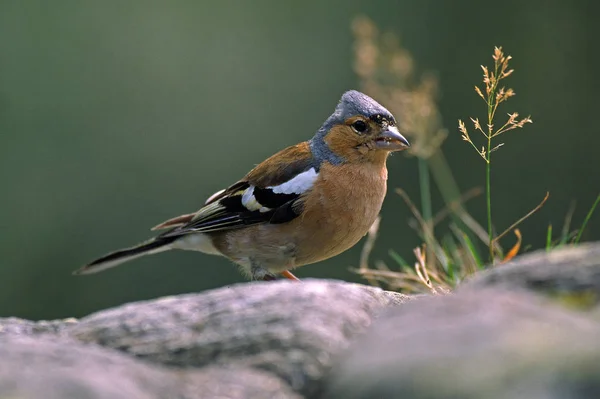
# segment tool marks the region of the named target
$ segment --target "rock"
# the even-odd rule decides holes
[[[285,383],[279,378],[267,372],[255,369],[239,367],[216,366],[212,366],[201,369],[194,373],[194,383],[196,387],[200,387],[200,389],[195,388],[195,394],[204,399],[247,399],[302,399],[303,397],[296,393]]]
[[[306,280],[301,283],[283,281],[241,284],[212,291],[129,304],[96,313],[79,320],[44,321],[36,322],[12,318],[0,320],[0,398],[130,398],[203,398],[355,398],[529,398],[574,399],[600,396],[600,244],[526,255],[475,276],[460,286],[456,293],[442,296],[409,297],[361,285],[332,281]],[[555,305],[566,304],[591,311],[582,312]]]
[[[62,320],[44,321],[31,321],[12,317],[10,318],[0,318],[0,336],[7,334],[27,335],[50,334],[59,334],[67,328],[78,322],[76,319],[72,318]]]
[[[323,398],[363,398],[484,398],[488,399],[529,398],[567,399],[600,397],[600,325],[580,314],[552,305],[538,296],[524,292],[514,292],[497,289],[477,289],[444,296],[420,299],[397,308],[384,315],[374,323],[367,333],[355,342],[350,352],[338,359],[337,365],[329,379],[329,388]]]
[[[55,399],[75,398],[80,399],[159,399],[167,398],[196,399],[230,398],[238,399],[301,399],[279,379],[260,371],[248,369],[210,368],[193,371],[178,370],[147,364],[116,351],[79,343],[62,338],[39,337],[35,338],[15,335],[0,336],[0,398]]]
[[[96,313],[82,319],[67,330],[69,335],[83,342],[94,343],[119,350],[154,363],[189,368],[197,368],[209,365],[227,365],[256,368],[271,372],[283,379],[296,391],[311,398],[321,390],[321,379],[331,366],[333,357],[345,350],[354,336],[364,331],[376,314],[386,306],[399,304],[407,300],[407,296],[357,284],[311,279],[302,282],[280,281],[265,283],[247,283],[198,294],[193,294],[135,303]]]
[[[518,289],[523,289],[538,293],[557,300],[564,304],[581,309],[588,309],[600,304],[600,244],[596,243],[569,247],[548,252],[544,251],[539,251],[515,258],[512,262],[507,263],[477,274],[458,289],[477,289],[481,287],[498,287],[511,290]]]

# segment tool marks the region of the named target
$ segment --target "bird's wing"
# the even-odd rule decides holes
[[[315,163],[308,143],[302,143],[283,150],[257,166],[241,180],[228,188],[211,196],[203,208],[194,214],[184,215],[168,220],[155,228],[173,227],[160,237],[170,237],[196,233],[203,233],[234,229],[262,223],[284,223],[292,220],[301,214],[303,207],[303,198],[312,187],[318,175],[318,167]]]

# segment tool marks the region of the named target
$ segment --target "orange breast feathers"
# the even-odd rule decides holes
[[[380,211],[386,192],[386,167],[373,164],[352,164],[332,165],[325,162],[320,169],[319,176],[312,189],[304,198],[305,202],[304,211],[300,217],[289,224],[290,229],[297,229],[295,233],[297,240],[302,243],[297,255],[299,264],[313,263],[336,255],[355,245],[367,232],[375,220]]]

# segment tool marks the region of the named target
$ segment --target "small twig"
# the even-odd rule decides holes
[[[387,267],[387,266],[383,261],[379,260],[380,261],[375,261],[375,269],[378,270],[390,271],[389,267]]]
[[[421,214],[408,195],[404,190],[400,188],[396,188],[395,190],[397,194],[401,196],[409,208],[419,224],[424,234],[424,239],[432,243],[435,243],[435,238],[432,233],[430,226],[423,218]]]
[[[370,254],[372,251],[376,240],[381,218],[378,216],[368,231],[367,238],[361,252],[360,258],[359,271],[360,275],[366,276],[365,271],[370,269],[369,266],[368,261]],[[376,286],[380,286],[375,279],[373,280],[368,277],[365,277],[370,284]]]
[[[433,225],[437,225],[452,213],[456,211],[461,205],[474,198],[482,194],[484,190],[480,187],[474,187],[463,194],[457,199],[449,203],[436,214],[433,218]]]
[[[401,272],[389,271],[370,269],[362,271],[359,269],[350,269],[362,275],[367,275],[375,277],[379,277],[387,279],[396,280],[402,279],[406,280],[421,281],[418,276],[405,273]]]
[[[423,283],[425,285],[429,288],[433,290],[433,287],[430,280],[428,275],[426,265],[425,267],[426,261],[425,248],[421,249],[421,247],[416,247],[413,251],[417,260],[415,263],[415,270],[417,274]]]
[[[522,222],[528,218],[533,214],[539,210],[545,203],[549,197],[549,192],[547,192],[543,200],[534,208],[525,215],[519,219],[504,231],[496,237],[493,241],[497,241],[500,239],[515,228]]]

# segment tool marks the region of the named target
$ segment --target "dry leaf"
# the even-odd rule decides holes
[[[514,232],[517,238],[517,242],[515,244],[508,252],[504,258],[501,263],[505,263],[509,261],[515,257],[518,253],[520,249],[522,240],[522,236],[519,229],[515,229]]]

